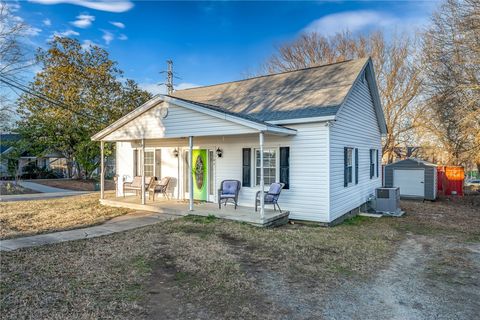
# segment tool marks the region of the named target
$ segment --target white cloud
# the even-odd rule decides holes
[[[105,42],[108,46],[112,40],[113,42],[114,36],[111,32],[110,32],[106,30],[102,30],[103,33],[102,38]]]
[[[49,40],[51,40],[55,37],[62,37],[79,36],[80,34],[80,33],[76,31],[69,29],[68,30],[61,32],[55,31],[49,38]]]
[[[124,34],[119,34],[121,35],[117,38],[120,40],[125,41],[123,40],[128,40],[128,37]]]
[[[90,47],[96,46],[101,47],[101,45],[91,40],[90,40],[87,39],[82,41],[82,45],[81,46],[83,50],[88,51],[92,48]]]
[[[102,11],[113,12],[118,13],[127,11],[133,8],[134,5],[132,1],[128,0],[114,0],[116,1],[108,0],[28,0],[31,2],[47,5],[52,5],[64,3],[69,4],[81,6],[91,9]]]
[[[3,0],[1,4],[0,2],[0,8],[4,6],[7,7],[10,12],[15,12],[19,11],[21,7],[18,1],[12,2],[8,2],[4,3]]]
[[[156,83],[139,83],[139,87],[144,90],[149,92],[155,95],[156,94],[166,94],[166,89],[164,85]]]
[[[91,15],[87,14],[81,14],[76,17],[77,20],[70,22],[73,25],[79,28],[86,28],[90,27],[92,23],[95,19],[95,17]]]
[[[372,30],[381,30],[390,29],[390,31],[407,32],[407,33],[415,31],[418,28],[423,26],[428,22],[428,18],[420,13],[417,15],[402,17],[395,16],[387,12],[371,10],[359,10],[357,11],[346,11],[327,15],[310,23],[303,31],[310,32],[316,32],[325,36],[330,36],[339,32],[348,31],[355,33]]]
[[[125,24],[121,22],[111,21],[110,20],[110,24],[114,25],[116,27],[123,29],[125,28]]]
[[[139,84],[140,88],[149,92],[153,94],[166,94],[166,87],[160,80],[159,83],[147,83],[149,82],[141,83]],[[190,83],[184,82],[182,83],[177,84],[179,85],[175,85],[175,90],[181,90],[200,86],[201,85]]]
[[[48,19],[45,19],[41,22],[46,26],[51,26],[51,24],[52,24],[50,19],[46,18]]]
[[[23,35],[30,36],[37,36],[42,30],[38,28],[32,27],[27,27],[22,33]]]
[[[372,27],[385,27],[395,23],[398,20],[387,13],[370,10],[361,10],[357,11],[349,11],[331,14],[314,21],[307,26],[304,31],[311,32],[315,31],[320,34],[327,36],[333,35],[336,33],[348,30],[353,33]]]

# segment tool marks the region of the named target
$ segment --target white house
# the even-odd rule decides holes
[[[226,83],[177,91],[172,95],[157,96],[95,135],[92,139],[104,142],[116,142],[116,170],[119,177],[129,180],[138,175],[162,177],[173,176],[170,193],[173,198],[190,199],[190,210],[194,199],[215,202],[217,190],[222,180],[235,179],[242,182],[239,199],[239,206],[254,207],[255,195],[262,185],[261,176],[263,171],[265,189],[270,183],[278,181],[286,184],[279,200],[282,209],[289,211],[290,219],[332,223],[364,204],[381,184],[379,165],[381,154],[381,136],[387,132],[371,59],[359,59]],[[205,187],[202,194],[193,189],[192,176],[189,172],[190,155],[205,158]],[[122,197],[122,188],[120,183],[116,194]],[[145,194],[141,199],[145,204]],[[259,161],[263,153],[263,162]]]

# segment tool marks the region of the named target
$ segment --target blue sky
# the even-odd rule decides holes
[[[166,68],[165,59],[174,59],[174,68],[180,79],[175,79],[179,88],[242,79],[248,73],[254,71],[272,54],[276,45],[293,39],[303,31],[314,30],[328,35],[348,28],[351,32],[367,32],[373,29],[383,29],[387,33],[396,30],[411,32],[417,27],[424,25],[437,4],[433,1],[393,1],[267,2],[169,2],[149,1],[133,2],[126,0],[113,1],[71,0],[30,0],[9,3],[16,8],[15,14],[32,27],[31,40],[34,46],[45,46],[52,34],[64,34],[78,38],[83,44],[94,43],[99,44],[110,52],[111,56],[125,72],[126,77],[134,79],[145,88],[155,92],[161,90],[156,84],[164,81],[164,75],[158,73]]]

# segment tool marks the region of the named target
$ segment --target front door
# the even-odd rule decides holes
[[[193,158],[192,161],[193,186],[194,196],[194,200],[208,201],[208,177],[209,177],[207,157],[207,149],[194,149],[192,153]]]

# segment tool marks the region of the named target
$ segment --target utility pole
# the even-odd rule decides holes
[[[168,95],[172,95],[173,93],[174,86],[173,83],[173,62],[170,58],[168,61],[167,59],[167,83],[166,81],[167,93]]]

